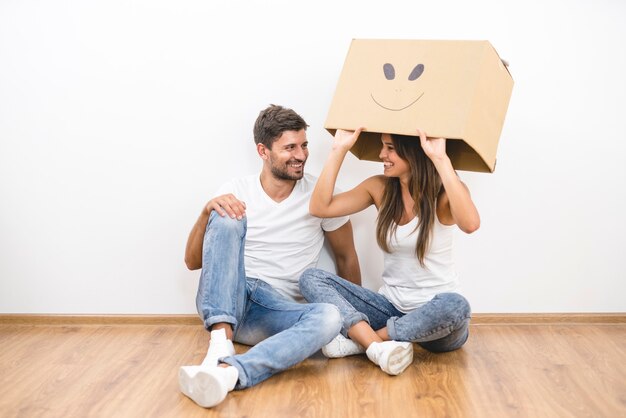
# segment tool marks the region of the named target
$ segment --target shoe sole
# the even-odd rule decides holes
[[[413,359],[413,347],[411,343],[406,343],[391,351],[385,362],[385,367],[380,366],[385,372],[391,375],[397,375],[402,373],[412,363]]]
[[[341,358],[365,353],[365,349],[360,349],[357,351],[349,351],[341,353],[337,353],[338,349],[330,348],[332,349],[327,349],[327,346],[323,346],[325,347],[322,347],[322,352],[325,357],[330,358]]]
[[[213,375],[205,372],[198,366],[184,366],[179,369],[179,387],[182,393],[191,399],[200,406],[207,408],[217,405],[225,399],[227,392]]]
[[[325,345],[323,348],[322,346],[322,352],[325,357],[330,358],[340,358],[344,356],[335,355],[337,354],[335,353],[334,353],[332,349],[327,349]]]

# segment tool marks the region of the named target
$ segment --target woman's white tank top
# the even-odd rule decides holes
[[[396,233],[392,235],[389,243],[390,253],[384,253],[383,285],[378,292],[383,295],[401,312],[407,313],[429,301],[437,294],[445,292],[456,292],[458,288],[458,278],[453,259],[453,237],[455,225],[449,226],[441,224],[436,215],[431,236],[431,242],[424,259],[424,267],[420,265],[415,252],[417,237],[419,232],[416,228],[418,221],[416,216],[407,225],[397,226]]]

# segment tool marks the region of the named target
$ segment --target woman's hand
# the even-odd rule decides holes
[[[439,160],[447,158],[446,149],[446,138],[428,138],[425,132],[419,129],[417,129],[420,139],[421,146],[427,156],[434,162],[437,160]]]
[[[347,151],[355,144],[360,134],[365,128],[360,127],[354,131],[350,131],[341,129],[337,129],[334,138],[333,145],[333,149],[339,149]]]

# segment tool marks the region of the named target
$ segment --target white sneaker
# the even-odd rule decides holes
[[[372,343],[366,351],[366,355],[371,361],[380,366],[383,371],[391,375],[397,375],[401,373],[412,363],[413,357],[413,347],[411,342],[384,341],[379,343]]]
[[[322,348],[322,352],[326,357],[331,358],[337,358],[364,353],[365,351],[364,347],[352,340],[344,337],[342,334],[338,334],[333,340]]]
[[[182,393],[191,398],[194,402],[203,407],[208,408],[212,407],[222,402],[225,398],[228,392],[233,389],[238,379],[238,371],[234,366],[224,367],[184,366],[179,369],[179,387]]]
[[[206,357],[202,362],[202,366],[217,366],[219,359],[230,356],[235,355],[235,350],[232,341],[226,338],[226,333],[224,329],[220,329],[211,331],[211,337]]]

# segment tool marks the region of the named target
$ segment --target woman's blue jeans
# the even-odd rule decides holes
[[[307,301],[331,303],[340,309],[342,320],[341,333],[347,337],[347,331],[359,321],[367,321],[374,330],[378,330],[386,326],[388,334],[392,340],[414,342],[431,352],[445,352],[458,349],[465,343],[468,337],[471,312],[469,304],[464,297],[456,293],[442,293],[437,295],[430,301],[407,314],[400,312],[382,295],[348,281],[334,274],[318,269],[308,269],[302,275],[299,282],[301,292]]]
[[[273,375],[294,365],[307,358],[333,339],[338,334],[341,327],[341,318],[337,308],[329,304],[301,304],[287,299],[262,280],[245,277],[244,250],[247,219],[238,220],[220,216],[213,211],[207,225],[203,243],[202,269],[196,301],[198,311],[208,331],[214,323],[227,323],[232,324],[235,342],[253,346],[244,354],[227,357],[219,360],[238,368],[239,378],[236,388],[241,389],[257,384]]]

